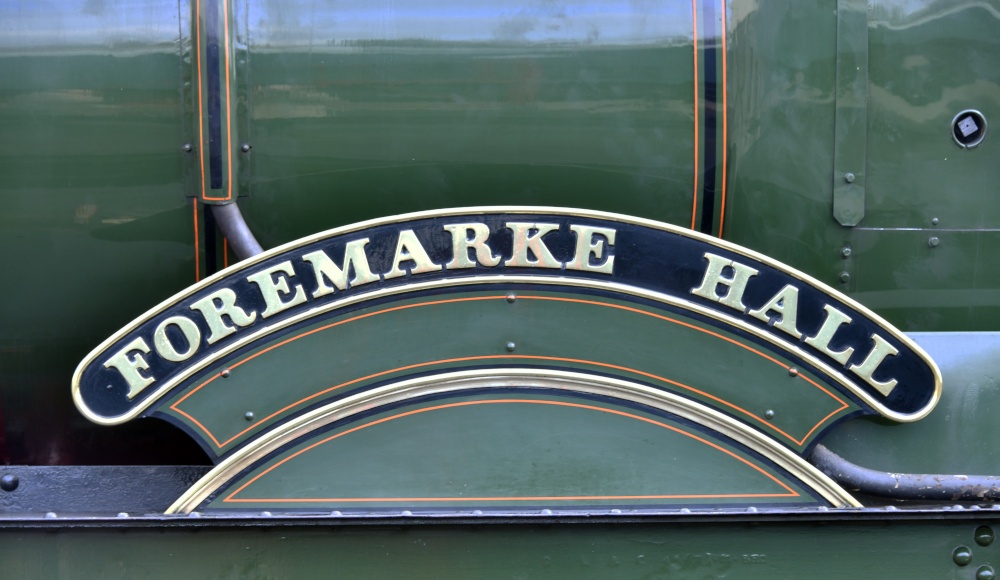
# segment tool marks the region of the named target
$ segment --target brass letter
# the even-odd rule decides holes
[[[147,361],[143,358],[142,353],[148,354],[151,350],[144,339],[140,337],[133,340],[104,363],[103,366],[108,369],[113,368],[117,369],[129,385],[129,391],[126,397],[130,400],[155,380],[152,376],[147,377],[138,372],[149,368]],[[129,358],[128,354],[135,351],[140,351],[134,356]]]
[[[741,300],[749,279],[759,273],[756,269],[729,260],[723,257],[705,252],[704,257],[708,259],[709,263],[702,282],[698,288],[692,289],[689,293],[711,300],[719,302],[741,312],[746,312],[746,307]],[[729,288],[726,294],[720,298],[716,293],[717,286],[721,284]],[[734,272],[732,278],[726,278],[721,274],[726,266],[733,268]]]
[[[324,251],[320,250],[303,255],[303,260],[312,264],[317,282],[317,288],[312,295],[314,299],[334,292],[334,288],[326,284],[324,277],[330,280],[337,289],[342,291],[348,288],[348,282],[347,277],[352,265],[355,273],[354,278],[350,280],[350,287],[355,287],[360,285],[378,281],[379,277],[371,271],[364,248],[369,242],[368,237],[347,243],[344,250],[343,269],[339,268]]]
[[[780,318],[773,326],[798,339],[803,336],[796,326],[798,303],[798,289],[791,285],[786,285],[761,308],[749,312],[750,315],[766,323],[770,322],[768,312],[773,311],[778,313]]]
[[[257,313],[253,311],[249,314],[235,304],[236,294],[228,288],[223,288],[196,302],[191,305],[191,310],[197,310],[201,312],[211,332],[207,340],[207,344],[212,344],[236,331],[234,327],[227,325],[222,316],[228,316],[232,322],[241,327],[251,324],[256,318]]]
[[[392,267],[388,273],[384,274],[385,280],[406,275],[406,271],[401,268],[402,262],[409,261],[415,262],[415,267],[410,270],[412,274],[417,274],[435,271],[443,269],[441,265],[433,263],[415,234],[412,230],[402,230],[399,235]]]
[[[485,266],[494,267],[500,262],[500,256],[494,256],[492,251],[487,244],[490,233],[488,226],[480,223],[446,224],[443,228],[451,233],[453,246],[453,260],[446,264],[446,269],[474,268],[477,262]],[[475,249],[476,261],[471,260],[468,255],[468,249]],[[468,236],[470,230],[473,235],[472,240]]]
[[[282,294],[290,294],[287,277],[295,276],[294,270],[290,261],[285,261],[253,275],[247,277],[248,281],[258,285],[267,307],[261,314],[262,318],[267,318],[290,307],[306,302],[305,293],[301,285],[296,285],[294,295],[291,300],[284,302],[281,298]],[[273,276],[278,274],[277,283]]]
[[[829,305],[823,305],[827,315],[821,327],[815,336],[806,338],[805,343],[821,351],[842,364],[846,364],[854,351],[853,347],[849,347],[841,351],[832,351],[829,345],[835,333],[841,325],[850,323],[852,319],[845,314],[835,309]]]
[[[158,325],[154,333],[154,346],[157,353],[166,360],[173,362],[181,362],[193,356],[199,348],[201,336],[200,331],[195,323],[185,316],[173,316],[165,320]],[[166,330],[169,325],[174,325],[178,327],[187,342],[187,350],[182,353],[178,352],[167,336]]]
[[[559,228],[559,224],[508,222],[505,226],[513,231],[513,246],[511,258],[504,262],[504,266],[539,267],[561,269],[561,264],[551,253],[542,239],[544,235]],[[530,260],[527,255],[530,250],[537,260]],[[532,229],[538,230],[534,234],[529,235]]]
[[[614,256],[610,253],[615,241],[616,229],[576,225],[571,225],[569,229],[577,234],[577,241],[575,253],[573,260],[565,265],[567,269],[579,270],[611,274],[613,268]],[[595,240],[595,235],[601,235],[607,239],[608,255],[604,263],[595,265],[590,263],[591,255],[599,261],[603,258],[605,251],[605,242],[599,239]]]
[[[876,334],[872,334],[871,338],[874,343],[874,347],[860,365],[850,365],[850,370],[856,374],[885,396],[889,395],[897,384],[897,379],[892,379],[885,382],[881,382],[874,379],[873,375],[878,366],[889,356],[894,356],[898,354],[898,350]]]

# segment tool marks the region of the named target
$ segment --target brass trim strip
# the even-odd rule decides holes
[[[435,375],[402,381],[339,400],[305,414],[268,432],[219,464],[181,496],[165,513],[170,514],[188,514],[242,471],[281,447],[321,427],[364,411],[422,396],[465,391],[491,387],[520,387],[541,388],[598,395],[637,403],[668,412],[708,428],[744,445],[768,459],[810,488],[835,507],[861,507],[860,503],[831,479],[793,452],[769,437],[728,416],[709,407],[671,393],[623,380],[572,372],[537,369],[506,369],[498,373],[495,368]]]
[[[612,290],[675,305],[740,328],[805,359],[854,393],[884,416],[898,422],[912,422],[923,418],[933,410],[941,396],[942,380],[939,368],[917,344],[882,318],[854,300],[812,277],[756,252],[718,238],[676,226],[645,219],[605,212],[539,206],[529,207],[484,206],[478,207],[422,211],[391,217],[373,219],[315,234],[284,244],[222,270],[185,289],[157,305],[100,344],[81,361],[73,375],[72,384],[73,399],[81,413],[95,423],[107,425],[119,424],[137,416],[178,382],[204,367],[208,361],[217,359],[252,339],[256,339],[279,328],[265,328],[215,353],[213,357],[189,368],[187,372],[161,386],[141,404],[123,415],[107,418],[95,414],[86,407],[79,392],[83,370],[117,341],[160,313],[201,290],[237,272],[249,270],[258,263],[298,248],[329,238],[365,229],[413,220],[496,213],[545,214],[613,221],[662,231],[696,240],[753,259],[836,298],[880,326],[888,334],[908,347],[931,368],[935,381],[934,392],[930,401],[921,411],[911,414],[897,413],[887,408],[842,375],[803,350],[730,316],[667,295],[620,284],[573,278],[522,276],[487,276],[467,279],[443,280],[385,289],[347,298],[325,306],[311,309],[283,322],[282,327],[331,309],[365,300],[411,291],[449,286],[496,283],[539,283]]]

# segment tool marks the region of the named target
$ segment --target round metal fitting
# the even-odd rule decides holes
[[[764,415],[765,419],[769,420],[773,419],[775,415],[774,411],[769,409],[765,411]]]
[[[516,299],[516,295],[512,294],[510,294],[506,296],[506,301],[511,304],[515,303]]]
[[[940,221],[939,218],[935,217],[931,219],[931,224],[935,226],[939,225]]]
[[[231,374],[231,373],[229,369],[225,369],[221,372],[220,376],[223,378],[229,378]]]
[[[517,345],[513,342],[508,342],[506,345],[506,350],[510,352],[514,351]]]
[[[796,367],[790,367],[788,370],[789,376],[794,377],[798,376],[799,372]]]
[[[182,146],[182,150],[187,153],[191,153],[193,150],[193,145],[189,143],[187,143]]]
[[[844,175],[844,178],[845,182],[849,183],[853,183],[854,182],[856,178],[855,174],[849,172]]]
[[[844,247],[841,251],[841,257],[845,259],[849,258],[852,254],[852,250],[848,247]]]
[[[250,152],[251,148],[252,148],[250,144],[241,144],[241,148],[240,148],[242,152],[246,153]]]
[[[850,273],[846,272],[847,271],[842,271],[839,275],[839,281],[842,283],[846,283],[850,281]]]
[[[993,567],[989,565],[983,565],[978,568],[976,572],[976,580],[994,580],[996,577],[995,571]]]
[[[4,474],[0,479],[0,489],[7,492],[12,492],[16,490],[19,485],[19,479],[16,475],[10,474]]]
[[[953,560],[956,565],[961,566],[965,566],[972,562],[972,550],[965,546],[958,546],[953,552]]]
[[[246,421],[250,422],[254,420],[254,413],[250,411],[249,411],[245,413],[244,417]]]
[[[987,130],[987,123],[985,118],[981,112],[973,109],[967,109],[960,112],[952,119],[951,128],[952,136],[957,145],[963,148],[969,149],[977,146],[984,140]]]
[[[991,527],[983,525],[977,528],[975,532],[975,542],[981,546],[988,546],[992,544],[995,538],[994,533]]]
[[[938,246],[940,245],[940,241],[938,237],[934,236],[933,236],[928,239],[928,245],[933,248]]]

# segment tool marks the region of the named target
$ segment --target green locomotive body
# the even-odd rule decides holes
[[[1000,244],[999,168],[989,124],[1000,109],[1000,3],[927,0],[572,2],[319,2],[263,0],[73,0],[56,5],[16,0],[0,5],[0,251],[5,268],[0,313],[0,546],[4,568],[27,575],[199,575],[586,576],[875,574],[987,578],[1000,563],[994,544],[1000,467],[992,420],[1000,398],[1000,275],[992,249]]]

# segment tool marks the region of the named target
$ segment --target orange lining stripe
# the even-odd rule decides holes
[[[545,360],[586,364],[626,371],[657,380],[682,388],[725,405],[751,418],[800,445],[821,425],[832,416],[847,408],[848,404],[822,386],[800,373],[796,375],[837,401],[841,406],[813,427],[806,436],[799,440],[749,411],[718,397],[676,381],[650,373],[614,364],[570,358],[529,355],[484,355],[423,362],[383,371],[341,383],[315,393],[292,403],[255,422],[225,441],[220,443],[213,433],[192,416],[179,408],[181,403],[220,376],[216,374],[202,383],[171,405],[170,409],[182,415],[203,430],[220,449],[265,422],[295,407],[335,390],[374,378],[411,369],[435,365],[478,360],[511,359]],[[452,303],[507,299],[506,296],[483,296],[465,298],[438,300],[394,307],[361,315],[326,325],[289,338],[260,351],[228,367],[231,370],[265,353],[312,334],[351,322],[382,314],[419,307]],[[630,307],[587,300],[538,296],[520,296],[519,299],[569,302],[614,308],[653,317],[704,333],[745,349],[787,370],[789,366],[766,354],[721,334],[661,315]]]
[[[194,197],[193,202],[194,239],[195,263],[195,280],[197,283],[200,279],[200,251],[198,211],[198,199]]]
[[[699,103],[699,71],[698,58],[697,11],[696,0],[692,0],[693,43],[694,99],[694,164],[693,173],[694,179],[692,212],[690,229],[694,230],[696,221],[698,190],[699,154],[699,117],[698,113]]]
[[[470,401],[440,405],[406,412],[376,420],[333,435],[310,445],[281,460],[254,477],[227,496],[223,503],[270,501],[293,502],[313,502],[346,501],[351,502],[380,501],[392,502],[405,501],[491,501],[584,500],[615,499],[684,499],[707,498],[778,497],[800,497],[797,492],[759,466],[723,447],[704,438],[673,426],[644,417],[612,409],[581,404],[564,402],[527,399],[503,399],[493,400]],[[323,444],[359,430],[404,417],[442,409],[485,404],[515,404],[518,403],[535,404],[570,407],[598,411],[638,420],[670,430],[700,442],[726,454],[749,466],[776,483],[790,493],[784,494],[712,494],[609,496],[554,496],[475,498],[289,498],[273,499],[269,498],[237,499],[233,497],[268,473],[294,458]]]
[[[727,48],[726,39],[728,31],[726,17],[726,0],[721,0],[722,24],[721,38],[722,40],[722,98],[723,102],[722,113],[723,136],[722,143],[722,191],[719,230],[719,238],[723,238],[723,230],[726,207],[727,152],[728,146],[727,115],[728,115],[727,100]]]

